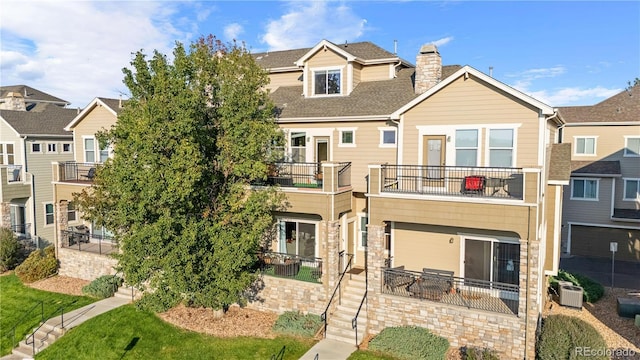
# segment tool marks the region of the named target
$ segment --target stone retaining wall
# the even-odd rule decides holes
[[[308,313],[319,315],[323,312],[328,300],[326,296],[324,285],[296,280],[275,277],[266,275],[261,278],[259,291],[256,297],[248,303],[248,307],[259,310],[275,312],[279,314],[289,311],[299,311],[305,314]]]
[[[59,275],[89,280],[93,280],[103,275],[111,275],[116,274],[114,268],[117,264],[116,260],[108,256],[88,252],[80,251],[64,248],[58,248],[58,257],[60,264]]]

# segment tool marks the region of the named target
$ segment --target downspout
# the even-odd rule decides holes
[[[31,208],[32,210],[32,236],[37,240],[37,225],[36,223],[37,219],[35,199],[35,182],[34,175],[27,171],[28,164],[27,161],[27,150],[26,139],[28,138],[28,134],[22,137],[24,155],[23,153],[24,164],[25,178],[28,175],[31,181],[30,191],[30,195],[32,204]],[[35,242],[39,247],[39,241]]]
[[[397,76],[397,69],[401,64],[402,66],[402,60],[399,60],[398,64],[394,65],[393,68],[394,68],[394,72],[393,77],[396,78]]]
[[[530,321],[529,314],[528,309],[529,311],[530,281],[530,265],[531,247],[530,230],[531,210],[531,206],[528,206],[528,214],[527,237],[527,264],[526,268],[527,270],[526,285],[525,312],[525,348],[524,359],[527,360],[527,353],[529,346],[530,340],[528,334],[528,328]]]

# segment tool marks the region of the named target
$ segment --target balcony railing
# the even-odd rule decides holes
[[[341,162],[343,163],[339,163],[338,176],[338,187],[342,187],[351,186],[351,162]]]
[[[7,181],[8,183],[17,182],[21,182],[23,181],[22,174],[22,165],[7,165],[6,172],[7,170]]]
[[[29,223],[25,223],[23,224],[15,224],[10,226],[11,229],[16,236],[19,240],[31,239],[31,224]]]
[[[518,314],[519,298],[519,286],[510,284],[479,280],[429,273],[405,270],[396,268],[384,268],[382,272],[383,284],[382,293],[401,296],[418,300],[425,300],[466,307],[470,309],[476,309],[508,314]]]
[[[313,257],[304,257],[292,254],[265,251],[258,254],[258,264],[262,273],[268,275],[315,283],[321,283],[322,273],[322,259]]]
[[[58,165],[58,181],[65,182],[92,182],[95,176],[96,168],[100,164],[90,163],[80,163],[73,161],[67,162],[60,162]]]
[[[117,243],[113,237],[107,235],[95,233],[91,233],[87,231],[64,230],[60,232],[62,235],[61,246],[65,248],[75,249],[79,251],[83,251],[101,254],[110,254],[117,251],[118,248]]]
[[[381,165],[382,187],[380,192],[434,195],[481,197],[512,199],[523,199],[524,180],[522,168],[479,167],[435,166],[404,165]]]
[[[271,165],[270,170],[267,180],[270,185],[279,185],[285,187],[310,188],[322,188],[323,175],[322,170],[321,163],[306,163],[280,162]]]

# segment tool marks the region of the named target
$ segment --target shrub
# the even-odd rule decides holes
[[[588,323],[578,318],[564,315],[551,315],[544,319],[539,339],[536,347],[537,351],[536,358],[540,360],[561,359],[572,359],[585,358],[580,351],[585,348],[598,349],[606,349],[607,345],[605,341],[595,328]],[[604,356],[598,357],[594,356],[593,359],[608,359]]]
[[[289,311],[280,315],[274,325],[273,330],[279,333],[296,336],[307,337],[313,337],[324,323],[319,315],[311,314],[304,315],[296,311]]]
[[[499,356],[495,352],[491,350],[486,348],[482,349],[471,347],[467,347],[463,349],[464,356],[463,357],[464,360],[500,360]]]
[[[593,303],[599,300],[604,294],[604,287],[599,283],[586,276],[578,274],[570,273],[560,269],[557,276],[553,277],[550,282],[552,286],[554,286],[557,290],[557,281],[570,281],[575,285],[583,288],[583,300],[587,302]]]
[[[369,350],[380,351],[389,354],[400,359],[418,359],[427,360],[444,359],[449,346],[448,340],[444,338],[431,333],[429,330],[415,326],[403,326],[386,328],[369,342]]]
[[[46,278],[56,274],[58,267],[58,262],[55,256],[55,251],[52,245],[51,245],[42,250],[37,250],[32,252],[23,263],[16,267],[15,272],[16,274],[23,282],[28,283]]]
[[[6,228],[0,228],[0,272],[2,272],[13,269],[17,265],[20,255],[21,247],[15,235],[10,229]]]
[[[110,275],[103,275],[94,280],[90,283],[82,288],[83,294],[94,297],[102,299],[107,298],[113,296],[116,291],[118,287],[122,285],[123,281],[121,277]]]

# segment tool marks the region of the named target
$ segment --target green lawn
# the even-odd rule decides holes
[[[279,337],[275,339],[264,339],[240,337],[226,339],[213,337],[180,329],[159,319],[155,314],[138,310],[132,305],[126,305],[96,317],[71,330],[61,338],[37,356],[37,360],[46,359],[164,359],[270,359],[272,355],[279,353],[284,345],[285,351],[283,359],[298,359],[316,342],[311,339],[302,339],[287,337]]]
[[[378,352],[371,351],[367,350],[358,350],[350,355],[347,360],[395,360],[397,359],[389,355]]]
[[[73,296],[49,292],[33,289],[24,285],[14,273],[10,275],[0,276],[0,356],[5,355],[10,353],[13,346],[13,334],[12,329],[19,319],[21,324],[16,328],[16,342],[23,339],[28,332],[39,325],[42,315],[42,307],[44,310],[44,316],[45,320],[55,315],[56,310],[61,306],[65,306],[65,312],[87,305],[95,301],[93,298]],[[39,305],[41,300],[44,306]]]

